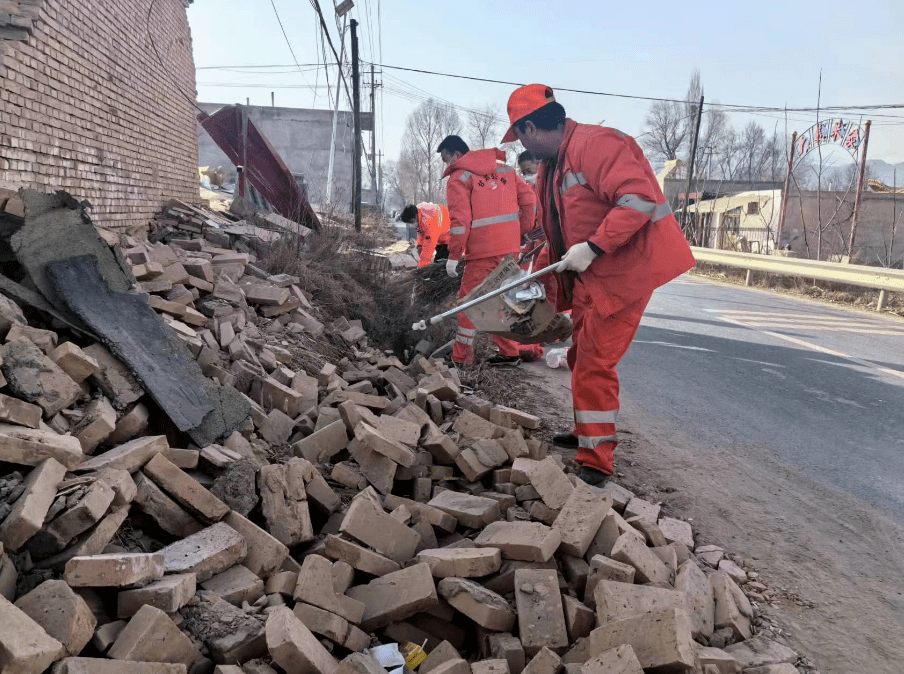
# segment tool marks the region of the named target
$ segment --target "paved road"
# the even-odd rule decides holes
[[[845,492],[892,512],[896,520],[904,521],[904,321],[896,318],[829,307],[823,304],[741,287],[728,286],[685,276],[657,291],[648,308],[634,344],[620,366],[623,410],[657,420],[660,433],[672,426],[677,434],[711,444],[740,448],[753,445],[769,450],[776,462],[834,490]]]

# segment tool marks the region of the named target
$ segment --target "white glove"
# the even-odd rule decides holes
[[[560,262],[557,271],[561,272],[570,270],[580,273],[585,271],[597,256],[590,246],[587,242],[582,242],[569,248],[565,255]]]
[[[448,259],[446,263],[446,271],[449,277],[454,278],[458,276],[457,268],[459,260]]]

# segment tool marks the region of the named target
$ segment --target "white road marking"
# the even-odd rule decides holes
[[[682,345],[660,341],[647,341],[634,339],[634,343],[640,343],[667,346],[670,347],[682,349],[710,352],[715,352],[712,350],[707,348],[692,346]]]
[[[750,325],[738,320],[720,315],[720,319],[770,336],[818,352],[845,359],[864,367],[904,380],[904,372],[903,372],[880,366],[853,356],[790,336],[763,329],[760,326]],[[718,310],[710,310],[718,314]]]

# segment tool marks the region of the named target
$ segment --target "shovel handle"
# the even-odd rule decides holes
[[[561,262],[557,262],[522,278],[517,279],[506,284],[486,294],[471,300],[465,303],[438,315],[434,316],[427,320],[414,325],[412,329],[426,329],[426,324],[433,325],[445,319],[456,315],[470,308],[517,287],[557,270]]]

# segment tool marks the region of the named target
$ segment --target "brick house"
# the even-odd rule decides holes
[[[185,9],[191,0],[0,0],[0,187],[11,189],[26,187],[44,191],[63,190],[92,203],[95,222],[114,227],[146,224],[169,198],[197,202],[199,193],[195,112],[196,89],[191,36]]]

